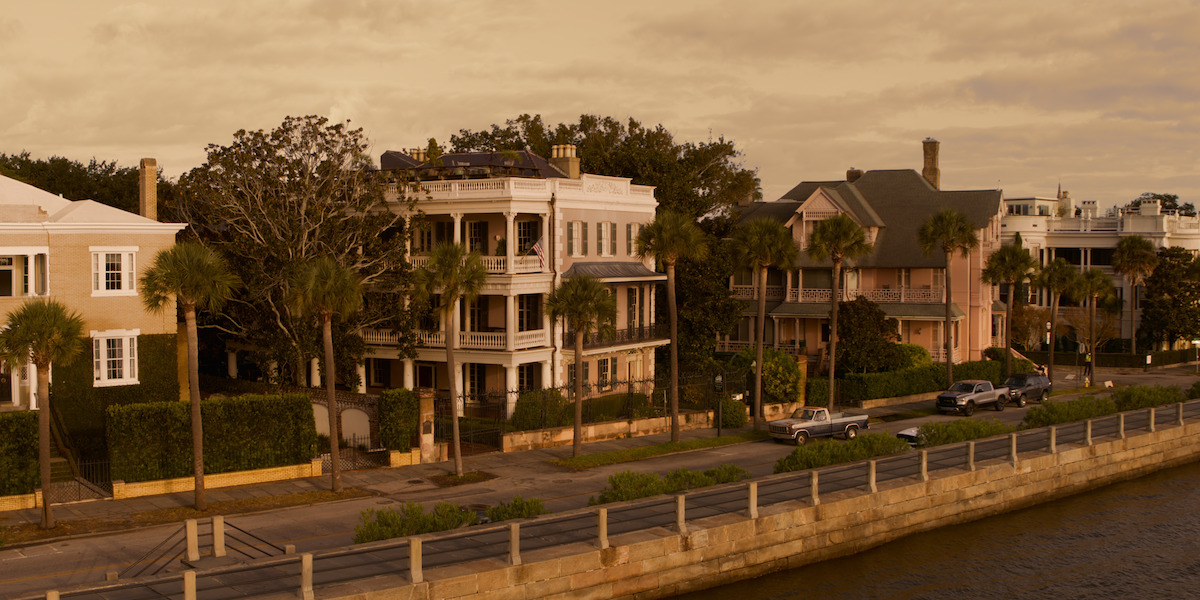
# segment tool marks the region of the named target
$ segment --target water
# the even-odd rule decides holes
[[[765,600],[867,598],[894,600],[939,599],[1058,599],[1200,598],[1200,493],[1200,464],[1192,464],[1020,511],[907,537],[863,553],[679,597],[683,600]]]

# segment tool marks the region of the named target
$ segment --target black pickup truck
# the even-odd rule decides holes
[[[1020,373],[1011,375],[1003,384],[1009,388],[1010,401],[1019,407],[1024,407],[1027,402],[1035,399],[1039,402],[1044,402],[1049,396],[1052,389],[1052,383],[1045,374],[1033,372],[1028,373]]]

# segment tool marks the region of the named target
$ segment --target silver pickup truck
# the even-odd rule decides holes
[[[769,433],[776,442],[790,441],[802,446],[811,438],[841,435],[848,440],[856,438],[859,430],[868,428],[869,415],[850,413],[829,413],[825,407],[802,407],[793,412],[790,418],[768,422]]]
[[[1009,398],[1009,387],[994,388],[990,381],[982,380],[964,380],[954,383],[947,392],[940,393],[935,404],[940,412],[960,413],[966,416],[972,415],[977,407],[991,406],[997,411],[1003,411]]]

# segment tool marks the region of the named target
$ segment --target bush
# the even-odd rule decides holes
[[[750,477],[749,471],[732,464],[723,464],[702,472],[679,469],[668,474],[666,478],[661,478],[655,474],[626,471],[609,476],[609,487],[602,491],[599,497],[590,499],[589,505],[631,500],[725,483],[740,481]]]
[[[1014,428],[994,420],[988,419],[960,419],[948,422],[928,423],[919,427],[918,434],[922,446],[934,446],[961,442],[1014,432]]]
[[[1197,380],[1193,385],[1189,387],[1185,394],[1188,399],[1200,398],[1200,380]]]
[[[716,483],[714,479],[703,472],[687,470],[682,468],[671,472],[663,479],[663,488],[666,493],[673,493],[690,489],[710,486]]]
[[[928,366],[933,364],[930,352],[922,346],[917,344],[906,344],[897,345],[897,352],[900,358],[900,370],[912,368]]]
[[[1118,412],[1115,404],[1112,399],[1107,397],[1099,398],[1090,395],[1086,395],[1076,400],[1060,403],[1048,400],[1040,405],[1029,410],[1026,414],[1022,428],[1034,428],[1084,420],[1104,416]]]
[[[763,353],[763,403],[776,403],[803,402],[805,387],[805,375],[794,358],[782,351],[764,346]],[[748,348],[739,354],[738,362],[748,364],[756,359],[755,348]]]
[[[523,391],[518,397],[510,423],[514,430],[523,431],[565,426],[572,425],[574,421],[573,404],[557,389]]]
[[[704,474],[713,479],[716,484],[732,483],[750,478],[751,474],[745,469],[736,465],[725,463],[709,469],[705,470]]]
[[[355,528],[354,543],[362,543],[447,530],[475,523],[477,519],[476,513],[464,509],[458,505],[440,501],[428,515],[419,503],[409,502],[399,508],[367,509],[361,513],[359,523]]]
[[[1186,398],[1180,388],[1173,386],[1133,386],[1114,390],[1111,396],[1118,412],[1154,407],[1181,402]]]
[[[829,393],[828,382],[828,378],[816,377],[812,377],[807,379],[805,387],[805,404],[809,406],[827,406]]]
[[[489,520],[494,522],[520,518],[528,518],[548,513],[540,499],[534,498],[527,500],[520,496],[515,496],[509,503],[502,502],[496,506],[487,508],[486,513]]]
[[[419,398],[416,392],[406,389],[388,389],[380,395],[377,405],[379,424],[379,444],[390,450],[407,451],[411,450],[412,438],[419,432]]]
[[[886,434],[866,433],[844,443],[829,442],[811,444],[795,448],[792,453],[780,458],[775,465],[774,472],[781,473],[816,468],[837,464],[862,460],[899,453],[909,449],[907,442]]]
[[[31,411],[0,413],[0,496],[34,493],[40,482],[38,456],[38,413]]]
[[[741,402],[727,398],[721,399],[721,426],[725,428],[740,428],[746,426],[749,420],[748,414],[745,404]]]

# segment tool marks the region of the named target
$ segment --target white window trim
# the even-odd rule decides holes
[[[112,296],[137,296],[137,254],[140,248],[136,246],[89,246],[89,270],[91,281],[91,297]],[[103,290],[102,272],[98,271],[98,255],[106,253],[117,253],[122,254],[122,288],[118,290]],[[128,259],[130,264],[125,264]]]
[[[92,342],[93,387],[109,387],[139,384],[138,355],[137,339],[140,334],[140,328],[130,330],[123,330],[89,331]],[[122,372],[124,376],[119,379],[107,379],[107,357],[100,355],[99,351],[103,351],[102,342],[113,339],[122,339]]]

